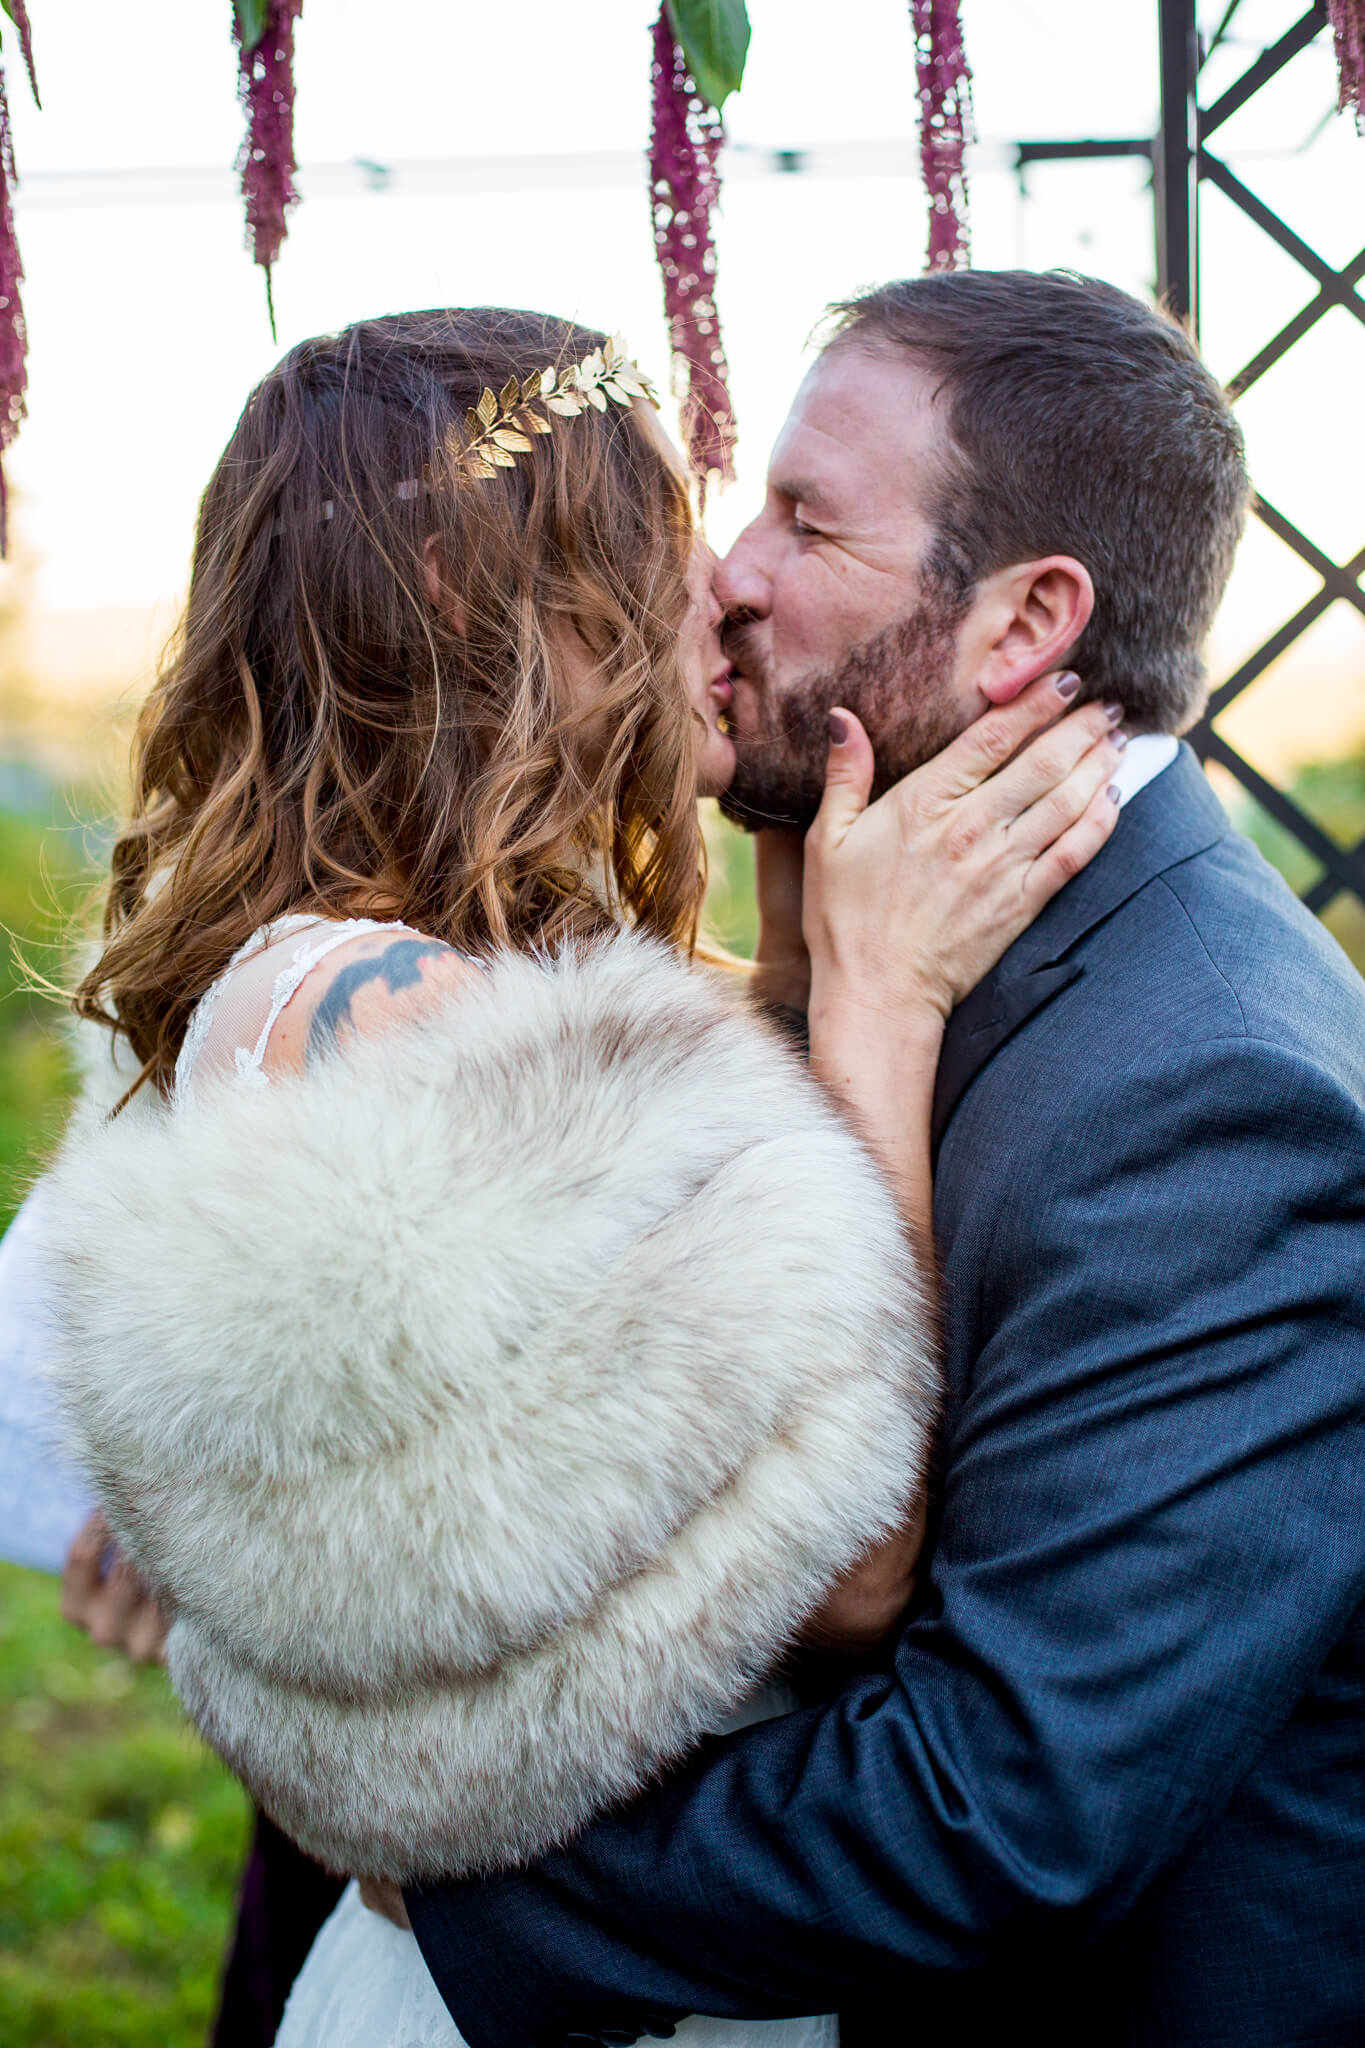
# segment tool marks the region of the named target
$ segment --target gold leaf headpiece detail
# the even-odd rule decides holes
[[[572,419],[591,407],[605,413],[610,402],[626,408],[637,398],[660,406],[653,386],[626,353],[620,338],[613,337],[607,344],[560,372],[549,366],[522,379],[510,377],[499,394],[485,387],[475,407],[466,414],[467,443],[451,448],[459,475],[478,480],[492,479],[499,469],[514,467],[516,455],[532,450],[535,436],[552,432],[552,415]]]

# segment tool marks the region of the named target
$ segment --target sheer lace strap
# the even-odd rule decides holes
[[[320,921],[308,914],[295,914],[258,928],[232,955],[226,967],[202,995],[190,1016],[175,1067],[174,1091],[177,1100],[187,1100],[192,1087],[192,1074],[210,1034],[220,996],[234,969],[290,931]]]
[[[207,1040],[212,1024],[217,995],[222,977],[215,981],[199,1000],[191,1013],[176,1061],[174,1077],[174,1095],[177,1101],[187,1100],[191,1087],[191,1074]]]
[[[236,1048],[234,1052],[235,1070],[240,1077],[250,1081],[260,1074],[271,1035],[281,1015],[313,968],[333,950],[352,939],[382,930],[407,931],[412,929],[398,921],[355,918],[336,924],[323,920],[312,921],[326,926],[326,936],[297,948],[275,978],[268,1010],[254,1046]]]
[[[237,951],[192,1012],[176,1065],[175,1100],[181,1104],[191,1101],[197,1077],[206,1063],[216,1072],[234,1072],[249,1085],[264,1086],[268,1082],[263,1065],[273,1028],[311,969],[333,949],[354,938],[381,931],[411,931],[402,921],[359,917],[343,920],[328,919],[313,913],[292,913],[256,930]],[[324,935],[295,947],[269,987],[269,996],[252,985],[261,976],[250,964],[295,935],[307,932]],[[238,1014],[224,1018],[225,1009],[235,1009]],[[252,1039],[243,1045],[237,1034]]]

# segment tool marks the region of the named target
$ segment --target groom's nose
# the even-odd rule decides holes
[[[746,613],[754,617],[767,617],[771,606],[771,581],[762,559],[761,546],[752,526],[739,535],[727,554],[717,565],[714,577],[714,591],[726,614]]]

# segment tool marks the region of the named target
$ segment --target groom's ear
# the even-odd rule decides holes
[[[1006,704],[1046,671],[1061,667],[1091,618],[1095,593],[1089,571],[1077,559],[1059,555],[1006,568],[985,578],[978,587],[964,635],[973,645],[960,648],[972,666],[970,678],[990,704]]]

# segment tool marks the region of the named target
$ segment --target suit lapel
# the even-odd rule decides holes
[[[935,1089],[932,1140],[935,1155],[955,1108],[975,1076],[1018,1029],[1084,972],[1083,960],[1065,957],[1081,940],[1166,869],[1206,850],[1229,832],[1229,824],[1191,749],[1183,745],[1178,759],[1140,793],[1125,810],[1109,843],[1084,872],[1055,898],[990,973],[953,1013],[947,1027]]]
[[[932,1149],[935,1156],[957,1103],[973,1078],[1014,1032],[1059,992],[1083,975],[1083,965],[1078,960],[1053,967],[1042,967],[1015,980],[1001,980],[998,969],[977,987],[953,1014],[947,1030],[936,1079],[931,1134]]]

